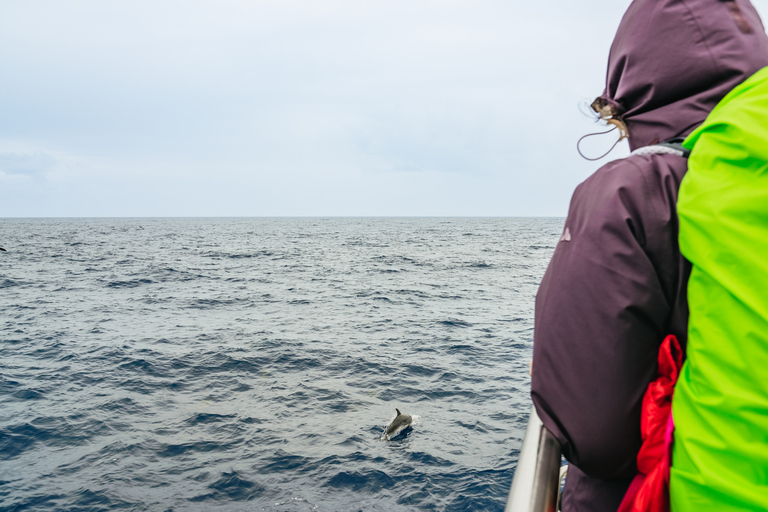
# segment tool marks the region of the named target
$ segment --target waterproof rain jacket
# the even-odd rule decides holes
[[[643,394],[655,375],[658,349],[665,336],[673,333],[686,346],[688,313],[686,287],[690,267],[678,247],[677,193],[688,166],[683,156],[668,155],[637,155],[608,163],[575,189],[564,230],[539,289],[536,300],[532,386],[532,399],[545,426],[557,437],[570,464],[563,503],[564,511],[616,511],[636,471],[636,457],[641,444],[640,413]],[[728,92],[768,64],[768,38],[756,12],[748,0],[634,0],[622,20],[610,52],[606,88],[600,99],[612,107],[627,125],[631,150],[690,134]]]
[[[680,248],[693,265],[689,285],[690,311],[688,355],[673,400],[673,414],[676,425],[670,492],[674,511],[735,511],[768,509],[768,68],[764,68],[730,93],[714,110],[703,125],[686,140],[685,145],[693,149],[687,175],[679,192]]]

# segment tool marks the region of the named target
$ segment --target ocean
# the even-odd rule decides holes
[[[391,511],[422,510],[503,511],[530,409],[528,364],[531,359],[535,292],[563,227],[561,218],[137,218],[133,219],[0,219],[0,296],[0,511],[141,511]],[[391,441],[381,438],[397,409],[415,418],[411,430]]]

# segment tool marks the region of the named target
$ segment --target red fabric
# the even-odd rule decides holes
[[[658,377],[649,385],[644,397],[642,406],[641,429],[643,443],[637,457],[638,474],[633,481],[617,512],[669,512],[669,471],[671,464],[671,450],[674,426],[671,410],[673,392],[682,364],[682,352],[676,336],[670,335],[664,339],[658,354]]]

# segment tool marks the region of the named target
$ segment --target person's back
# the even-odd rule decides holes
[[[643,393],[655,374],[658,348],[665,335],[675,333],[684,345],[687,331],[686,281],[688,268],[677,245],[677,192],[688,165],[684,158],[671,154],[634,155],[604,166],[575,190],[564,231],[537,295],[531,396],[544,425],[558,438],[570,463],[563,503],[564,511],[615,511],[636,471],[635,459],[640,445],[640,410]],[[755,10],[747,0],[634,0],[620,26],[610,54],[606,90],[593,107],[626,125],[632,150],[690,134],[728,92],[768,63],[768,39]]]
[[[671,472],[670,493],[673,511],[727,510],[768,510],[768,67],[731,92],[713,111],[702,126],[686,140],[686,146],[692,149],[688,174],[682,186],[678,203],[681,251],[693,264],[689,285],[690,319],[688,333],[688,356],[674,394],[673,413],[676,428]]]

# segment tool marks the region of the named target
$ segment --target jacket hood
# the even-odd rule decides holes
[[[627,126],[631,150],[673,138],[686,136],[704,121],[708,114],[728,92],[762,68],[768,66],[768,37],[759,16],[749,0],[634,0],[623,17],[610,51],[605,91],[592,106],[598,110],[604,107]]]

